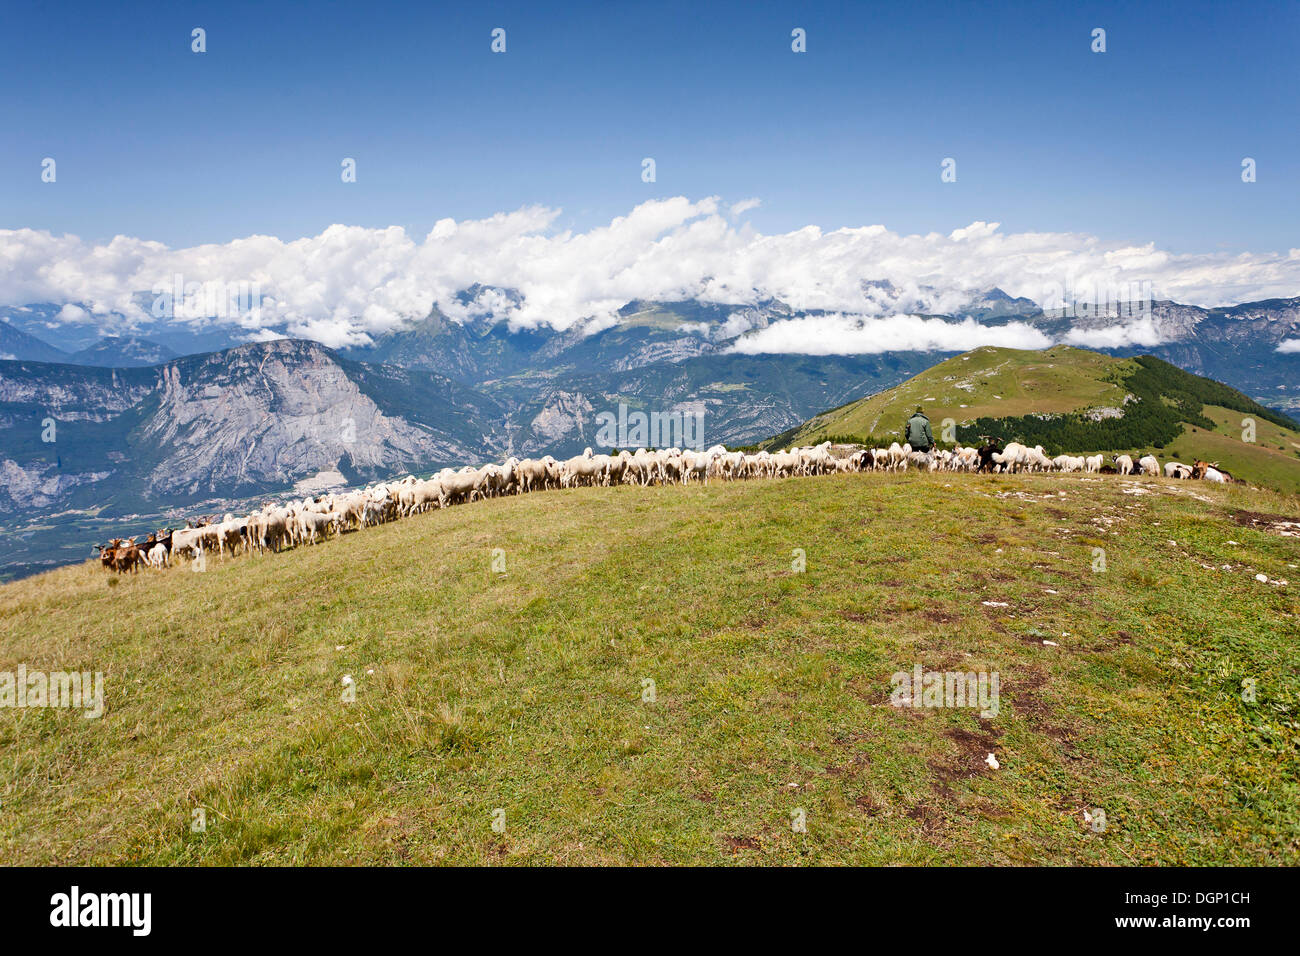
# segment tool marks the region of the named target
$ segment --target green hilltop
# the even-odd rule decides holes
[[[1155,357],[1118,358],[1080,348],[1057,346],[1043,351],[984,347],[948,359],[890,389],[821,413],[762,444],[769,448],[816,444],[826,439],[873,444],[901,440],[902,425],[917,406],[924,408],[941,443],[941,422],[952,418],[960,444],[978,444],[983,434],[1043,446],[1049,454],[1095,452],[1152,452],[1162,459],[1218,461],[1238,479],[1300,493],[1300,426],[1223,383],[1188,373]],[[1243,441],[1247,419],[1254,421],[1254,441]]]

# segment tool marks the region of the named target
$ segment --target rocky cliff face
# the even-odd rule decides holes
[[[479,458],[502,432],[495,403],[458,387],[429,373],[401,372],[397,383],[375,376],[312,342],[282,340],[174,361],[148,370],[103,370],[0,362],[0,510],[43,508],[109,494],[117,500],[179,500],[287,487],[305,476],[334,469],[355,480]],[[413,403],[409,408],[395,407],[391,391],[406,392]],[[54,440],[40,438],[40,423],[54,421]]]
[[[6,458],[0,458],[0,512],[33,511],[37,513],[55,508],[75,490],[92,486],[111,476],[111,471],[72,473],[60,470],[47,462],[34,462],[23,465]]]
[[[1300,335],[1300,298],[1247,304],[1226,308],[1208,309],[1166,301],[1155,302],[1151,309],[1153,324],[1164,345],[1193,345],[1239,347],[1246,346],[1265,351],[1275,348],[1283,339]]]
[[[49,415],[60,421],[107,421],[133,406],[152,390],[158,376],[151,370],[82,369],[36,362],[5,362],[0,365],[0,409],[6,415],[33,414]]]
[[[200,495],[231,487],[289,484],[307,474],[336,469],[346,474],[375,475],[480,452],[479,445],[384,412],[328,352],[314,343],[284,340],[263,345],[242,347],[203,357],[195,363],[165,365],[153,406],[139,427],[138,442],[164,451],[164,455],[148,472],[151,485]]]
[[[1177,345],[1238,348],[1248,347],[1258,351],[1271,351],[1284,339],[1300,336],[1300,298],[1270,300],[1230,307],[1209,309],[1167,301],[1158,301],[1150,304],[1150,319],[1162,345]],[[1107,328],[1130,320],[1109,315],[1060,317],[1056,314],[1042,318],[1027,316],[1011,317],[1031,321],[1053,334],[1061,337],[1073,330],[1087,331]]]

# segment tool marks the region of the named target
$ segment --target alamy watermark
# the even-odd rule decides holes
[[[238,318],[262,306],[261,283],[248,280],[230,282],[215,280],[186,282],[184,276],[178,273],[173,276],[171,282],[157,282],[151,289],[153,297],[151,312],[155,318],[197,319],[204,318]]]
[[[925,671],[918,662],[911,673],[903,671],[895,672],[891,677],[892,693],[889,701],[895,707],[932,708],[979,708],[981,718],[996,718],[999,712],[1000,675],[997,671],[985,672]]]
[[[69,892],[53,894],[50,899],[51,910],[49,922],[52,927],[61,928],[92,927],[117,927],[130,928],[135,937],[149,936],[151,929],[152,894],[148,892],[81,892],[79,885],[72,885]]]
[[[602,411],[596,415],[597,432],[595,440],[597,447],[626,449],[647,448],[679,448],[700,451],[705,450],[703,407],[693,411],[676,410],[665,412],[630,411],[625,403],[619,403],[617,411]]]
[[[1079,281],[1068,279],[1064,284],[1048,283],[1038,301],[1045,314],[1051,317],[1068,318],[1098,318],[1139,319],[1151,316],[1155,300],[1152,282],[1148,280],[1137,280],[1116,283]]]
[[[0,671],[0,707],[83,709],[85,719],[99,718],[103,712],[103,673],[57,671],[47,674],[41,671],[29,671],[23,663],[14,671]]]

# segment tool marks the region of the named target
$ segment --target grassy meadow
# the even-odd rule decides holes
[[[97,721],[65,710],[0,709],[0,851],[9,864],[1294,864],[1300,861],[1300,540],[1267,530],[1274,519],[1300,520],[1300,498],[1270,491],[1108,477],[927,475],[851,475],[686,487],[585,489],[494,500],[427,514],[285,553],[114,577],[87,563],[0,586],[0,668],[103,671],[106,712]],[[891,706],[891,673],[924,669],[999,672],[1000,712]],[[1105,811],[1101,832],[1085,822],[1084,809]]]

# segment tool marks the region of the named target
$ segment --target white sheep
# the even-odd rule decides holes
[[[1026,454],[1028,450],[1023,444],[1016,442],[1009,442],[1004,447],[1001,453],[992,453],[992,460],[1001,467],[1001,471],[1014,473],[1021,469]]]

